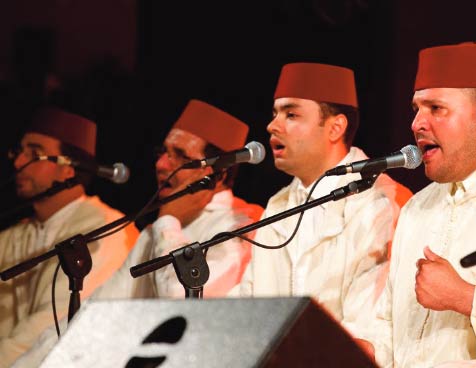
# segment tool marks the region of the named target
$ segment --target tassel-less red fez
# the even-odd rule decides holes
[[[245,145],[246,140],[249,129],[248,125],[227,113],[217,108],[199,100],[190,100],[180,116],[172,128],[180,129],[191,133],[214,145],[224,151],[229,151],[241,148]]]
[[[95,157],[96,139],[96,133],[97,129],[95,123],[85,118],[62,110],[55,107],[45,107],[36,112],[33,117],[31,123],[27,128],[27,132],[34,132],[46,135],[57,139],[62,142],[79,148]]]
[[[440,46],[427,48],[420,51],[418,69],[415,81],[414,91],[430,88],[471,88],[476,87],[476,43],[472,42],[460,43],[462,44]]]
[[[313,100],[317,102],[323,102],[347,105],[358,107],[356,90],[353,71],[347,68],[325,64],[311,63],[291,63],[283,66],[274,95],[274,99],[285,97],[294,98],[299,98]]]

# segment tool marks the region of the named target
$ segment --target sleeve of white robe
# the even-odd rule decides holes
[[[374,345],[376,362],[382,367],[386,368],[393,367],[393,312],[392,308],[393,298],[393,284],[395,277],[396,269],[400,259],[399,247],[399,231],[397,226],[393,244],[392,257],[390,264],[390,272],[383,292],[377,303],[377,312],[376,317],[365,331],[362,337],[368,340]],[[399,220],[403,221],[402,215]],[[404,226],[399,225],[403,228]]]
[[[51,299],[51,289],[54,271],[58,262],[57,258],[55,257],[35,267],[43,267],[42,276],[45,282],[39,283],[39,288],[35,291],[40,297],[37,305],[33,306],[33,310],[28,317],[23,319],[17,323],[9,336],[0,339],[0,368],[9,367],[16,358],[28,350],[32,346],[43,331],[53,324],[53,315]],[[111,236],[92,243],[89,246],[93,263],[93,267],[91,271],[86,277],[84,281],[84,289],[81,293],[81,299],[87,298],[95,288],[108,277],[104,270],[109,268],[109,263],[105,249],[111,250],[119,244],[128,244],[129,240],[125,231],[121,231]],[[55,285],[56,289],[55,295],[56,310],[59,319],[67,316],[70,296],[68,277],[60,269]],[[118,267],[115,263],[111,269]]]
[[[348,264],[342,293],[343,316],[342,323],[350,332],[357,333],[375,318],[376,310],[376,302],[385,282],[388,266],[386,260],[387,248],[392,239],[394,218],[390,202],[384,197],[376,198],[372,195],[367,198],[368,202],[358,210],[349,207],[350,221],[346,223],[346,227],[353,229],[347,232],[347,250],[346,255]]]
[[[238,283],[242,273],[243,263],[249,259],[249,245],[245,244],[240,238],[233,238],[222,243],[210,247],[206,255],[206,259],[210,272],[209,280],[204,284],[204,297],[216,297],[225,296],[232,287]],[[180,222],[174,217],[167,215],[160,218],[153,226],[154,240],[156,251],[154,252],[156,256],[167,254],[183,245],[190,244],[198,239],[198,234],[196,239],[190,239],[182,230]],[[176,298],[184,298],[185,294],[184,288],[177,278],[173,265],[168,265],[155,272],[155,283],[159,297],[162,296]],[[222,219],[220,225],[214,229],[213,227],[207,230],[208,240],[220,231],[225,231],[234,229],[239,225],[231,219]]]

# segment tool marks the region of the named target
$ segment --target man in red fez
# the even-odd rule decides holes
[[[201,191],[183,196],[160,207],[158,218],[153,224],[142,231],[138,241],[123,267],[114,277],[95,294],[94,298],[164,297],[181,299],[185,297],[185,290],[177,278],[173,266],[169,265],[152,273],[133,279],[130,275],[130,267],[151,259],[168,254],[175,249],[195,241],[202,242],[209,240],[215,235],[220,232],[233,230],[258,220],[263,210],[260,206],[248,203],[233,195],[232,189],[237,166],[227,169],[222,178],[218,180],[214,189]],[[166,180],[172,172],[189,161],[217,156],[225,152],[242,148],[246,143],[249,128],[245,123],[225,112],[203,101],[191,100],[169,132],[158,154],[156,164],[156,175],[160,190],[159,198],[164,198],[185,188],[189,184],[213,173],[213,169],[209,167],[181,170],[167,182]],[[210,276],[204,287],[204,297],[223,297],[239,282],[251,256],[250,244],[238,238],[234,238],[209,248],[206,258],[210,271]]]
[[[319,206],[305,212],[298,231],[287,246],[274,250],[253,247],[252,259],[239,288],[232,292],[242,296],[312,296],[326,308],[351,331],[356,331],[367,323],[373,315],[374,302],[383,286],[387,253],[400,207],[411,194],[409,190],[394,181],[386,175],[380,175],[373,187],[365,192]],[[294,63],[285,65],[282,69],[274,96],[273,118],[267,127],[276,168],[294,177],[291,183],[269,199],[264,216],[268,217],[302,204],[310,194],[310,199],[317,199],[350,182],[361,179],[360,173],[341,176],[329,176],[322,179],[311,194],[311,188],[318,178],[335,166],[366,159],[365,152],[351,145],[358,125],[358,107],[353,72],[349,69],[337,66],[313,63]],[[297,215],[258,229],[255,240],[269,246],[278,246],[291,238],[298,219]]]
[[[415,194],[404,208],[398,222],[394,243],[389,279],[379,304],[378,317],[367,337],[374,343],[376,361],[383,367],[432,367],[442,364],[446,367],[476,366],[476,362],[448,363],[452,361],[476,359],[475,309],[474,294],[476,279],[475,269],[461,267],[460,260],[476,249],[474,238],[474,215],[476,208],[476,92],[476,43],[464,43],[423,49],[420,53],[412,104],[415,114],[411,127],[416,141],[423,154],[426,176],[434,182]]]
[[[33,202],[34,215],[0,233],[0,270],[4,270],[26,260],[47,252],[56,244],[75,235],[91,231],[123,216],[120,212],[109,207],[97,197],[85,195],[85,187],[89,179],[87,175],[77,172],[73,167],[46,160],[37,160],[41,156],[66,156],[82,161],[94,161],[96,141],[96,124],[82,117],[54,107],[48,107],[38,110],[17,148],[10,153],[16,170],[16,190],[19,197],[27,200],[51,188],[54,182],[62,182],[77,176],[80,184]],[[44,262],[27,272],[8,281],[0,283],[0,367],[8,367],[16,358],[30,347],[42,331],[54,323],[52,311],[51,286],[58,259],[55,257]],[[89,248],[92,256],[93,268],[85,278],[81,297],[86,298],[118,269],[125,260],[137,237],[138,233],[134,226],[130,226],[118,233],[90,244]],[[67,276],[60,269],[56,282],[55,302],[57,315],[61,318],[67,315],[70,291]]]

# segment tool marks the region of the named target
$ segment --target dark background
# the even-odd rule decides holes
[[[266,126],[271,118],[274,89],[282,64],[303,61],[327,63],[348,67],[355,70],[361,115],[361,124],[355,142],[371,157],[381,156],[414,142],[410,129],[412,114],[410,105],[419,49],[431,46],[475,40],[474,16],[476,7],[475,1],[347,0],[163,1],[145,0],[17,0],[2,3],[0,10],[0,116],[2,131],[0,138],[0,195],[3,211],[17,204],[12,184],[7,182],[12,174],[11,164],[5,159],[8,148],[17,142],[32,111],[42,102],[50,101],[95,120],[98,125],[97,162],[104,164],[123,162],[131,168],[131,179],[124,185],[115,185],[103,179],[96,179],[88,192],[100,195],[107,203],[127,213],[138,210],[155,191],[153,147],[159,144],[188,101],[193,98],[204,100],[247,122],[251,128],[248,141],[257,140],[269,147]],[[270,153],[264,162],[259,165],[242,164],[234,190],[237,195],[264,206],[271,195],[291,179],[274,169]],[[396,169],[388,173],[415,192],[428,183],[421,167],[415,170]],[[1,226],[15,219],[3,219]]]

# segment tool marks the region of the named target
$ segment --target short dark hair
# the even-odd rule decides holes
[[[319,102],[319,104],[322,114],[322,121],[324,121],[331,116],[335,116],[339,114],[342,114],[346,116],[348,123],[347,128],[345,132],[344,139],[345,144],[349,148],[351,147],[357,130],[359,125],[359,109],[353,106],[333,103]]]
[[[225,177],[223,182],[227,187],[231,189],[233,187],[235,179],[237,175],[238,171],[238,165],[234,165],[226,169],[225,173]],[[205,147],[204,152],[206,157],[212,157],[220,155],[226,152],[222,150],[216,146],[210,143],[206,143],[208,144]]]
[[[68,157],[83,163],[87,165],[89,164],[93,165],[95,163],[95,159],[92,155],[81,149],[75,146],[62,142],[60,142],[60,148],[61,154]],[[89,186],[93,178],[93,174],[87,171],[75,169],[75,175],[78,179],[79,183],[83,185],[86,189]]]

